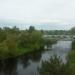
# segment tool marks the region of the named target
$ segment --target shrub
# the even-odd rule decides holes
[[[72,67],[69,66],[71,65],[67,62],[68,63],[62,63],[62,59],[61,61],[59,57],[58,59],[57,56],[54,56],[52,59],[52,56],[49,62],[47,61],[43,62],[42,65],[42,66],[39,70],[40,75],[74,75],[73,70],[72,72]]]

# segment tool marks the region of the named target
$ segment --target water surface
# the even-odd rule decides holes
[[[71,49],[71,43],[73,42],[69,41],[58,41],[57,43],[52,45],[50,50],[35,52],[29,53],[24,55],[17,58],[13,58],[5,61],[5,62],[0,63],[0,75],[34,75],[38,74],[38,67],[41,67],[42,61],[49,61],[50,57],[56,55],[59,57],[60,55],[60,57],[64,63],[67,61],[67,55],[68,53]]]

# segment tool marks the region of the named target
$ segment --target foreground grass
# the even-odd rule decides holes
[[[75,64],[75,50],[71,50],[73,51],[70,51],[68,55],[69,61],[71,63]]]
[[[68,55],[68,59],[70,66],[71,67],[74,74],[75,74],[75,50],[71,50]]]

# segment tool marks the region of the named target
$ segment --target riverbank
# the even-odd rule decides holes
[[[71,69],[72,67],[73,74],[75,74],[75,41],[72,41],[72,49],[68,54],[68,59]]]
[[[32,49],[25,48],[22,48],[18,49],[18,51],[16,55],[15,54],[14,52],[14,56],[9,56],[1,58],[0,59],[1,61],[9,59],[18,57],[22,55],[28,54],[28,53],[40,51],[45,50],[42,48],[37,50],[36,48],[36,50]]]

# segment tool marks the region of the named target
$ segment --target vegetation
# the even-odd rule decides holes
[[[60,35],[64,34],[67,35],[65,34],[72,35],[70,34],[74,35],[75,33],[75,31],[73,27],[70,31],[62,31],[58,30],[52,31],[46,31],[40,30],[42,31],[37,30],[32,26],[30,26],[29,30],[18,30],[20,29],[15,27],[11,28],[8,27],[0,28],[0,59],[4,59],[17,56],[22,54],[25,53],[32,51],[40,50],[45,44],[49,46],[57,41],[58,40],[54,38],[57,38],[53,36],[53,38],[48,38],[44,39],[42,35],[43,34],[56,35]],[[40,75],[74,75],[75,73],[75,41],[73,41],[72,44],[72,49],[69,53],[68,57],[68,61],[67,63],[63,63],[62,60],[59,60],[61,59],[56,57],[58,56],[52,57],[54,58],[51,57],[50,61],[48,61],[42,62],[42,66],[39,70]]]
[[[42,66],[39,70],[40,75],[74,75],[75,74],[72,68],[71,66],[70,68],[70,64],[68,62],[66,63],[62,63],[62,60],[59,60],[61,59],[56,56],[55,55],[52,59],[52,56],[49,62],[47,61],[44,62],[43,61]]]
[[[45,38],[44,40],[44,44],[48,46],[49,46],[57,42],[57,39],[55,38]]]
[[[41,31],[35,30],[36,29],[32,26],[30,26],[29,30],[18,30],[20,29],[15,27],[11,28],[7,27],[2,28],[4,29],[0,28],[0,59],[4,59],[10,57],[16,56],[23,53],[32,51],[33,50],[38,50],[43,47],[43,40]]]
[[[74,73],[75,75],[75,41],[72,41],[72,49],[69,53],[68,55],[68,59],[70,64],[70,66],[72,69],[72,70]]]
[[[74,35],[75,35],[75,27],[73,27],[70,31],[71,34]]]
[[[72,50],[69,52],[68,57],[67,63],[62,63],[62,62],[59,57],[58,59],[56,56],[52,58],[52,56],[50,60],[51,61],[48,61],[42,62],[42,66],[39,70],[40,75],[75,75],[75,42],[73,39],[72,44]],[[57,31],[47,31],[44,33],[51,35],[64,35],[62,34],[71,35],[75,35],[75,28],[70,29],[72,30],[66,31],[59,31],[61,30]]]

